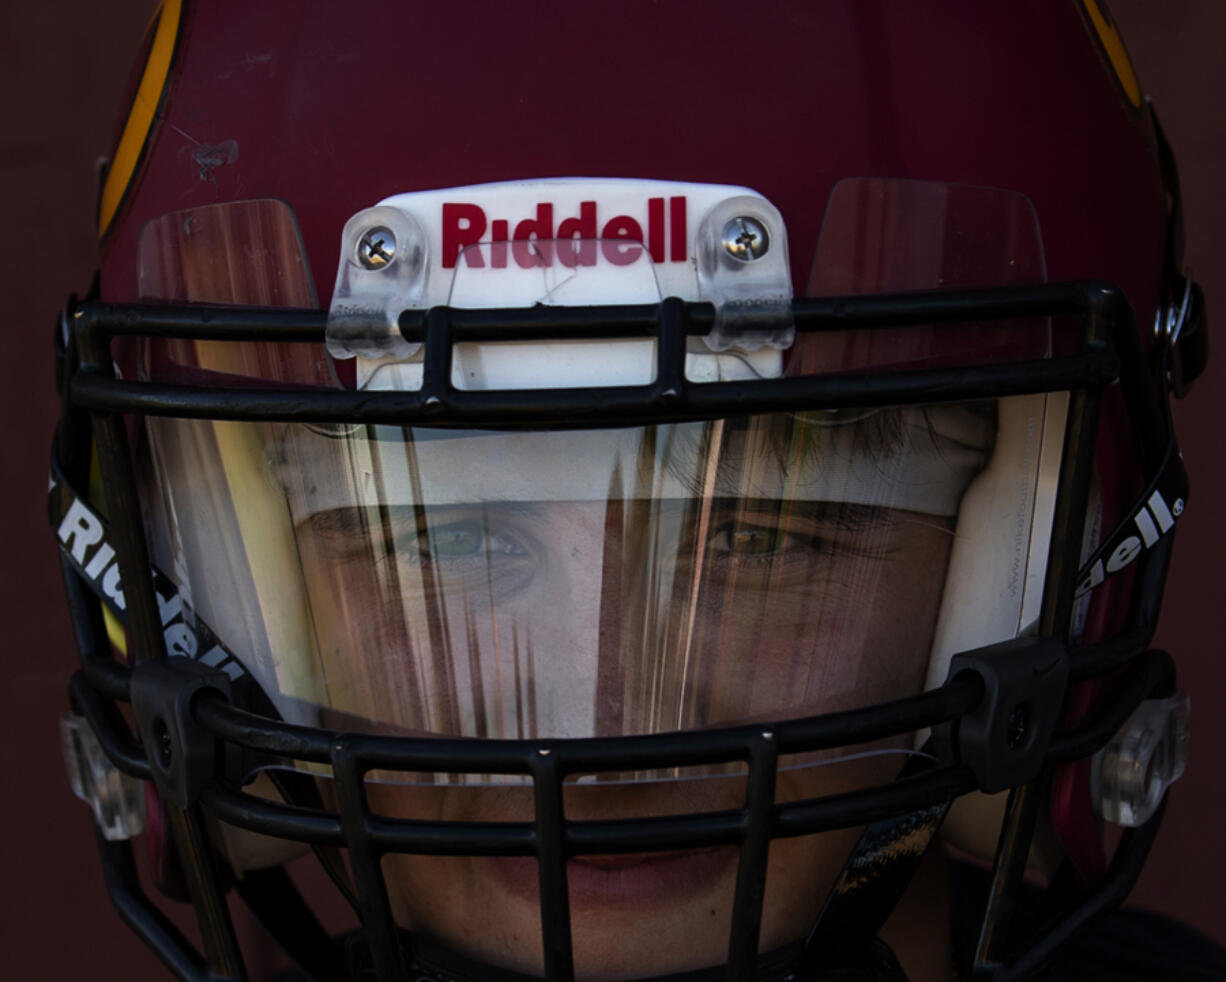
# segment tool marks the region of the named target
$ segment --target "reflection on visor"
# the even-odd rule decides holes
[[[1031,550],[1044,411],[1042,396],[989,405],[811,413],[630,429],[503,433],[150,420],[146,460],[152,547],[159,565],[180,583],[184,603],[232,647],[286,720],[368,732],[458,737],[574,737],[656,733],[826,712],[914,694],[922,690],[955,530],[977,561],[948,567],[959,593],[945,604],[975,613],[965,620],[942,614],[938,651],[1013,637],[1026,616],[1021,590],[1041,575],[1043,547]],[[808,294],[838,294],[1041,281],[1043,260],[1029,203],[979,189],[874,181],[841,184],[832,197]],[[247,202],[156,219],[141,238],[141,295],[157,299],[304,306],[313,302],[292,216],[276,203]],[[697,374],[687,353],[690,380],[941,367],[1050,357],[1050,324],[999,322],[805,334],[767,370],[728,368],[728,355]],[[141,370],[150,379],[207,384],[295,384],[398,388],[405,380],[329,365],[315,349],[199,341],[148,344]],[[558,344],[542,350],[549,371],[492,355],[502,344],[455,351],[459,387],[492,388],[556,376],[567,384],[610,384],[610,365],[595,365],[592,379],[557,367]],[[967,583],[984,584],[983,603],[965,603]],[[581,287],[569,268],[552,290]],[[625,276],[603,303],[628,297]],[[268,259],[259,265],[238,260],[254,249]]]
[[[959,498],[986,458],[995,429],[992,412],[972,406],[859,415],[805,414],[598,432],[449,434],[409,429],[335,432],[307,427],[282,428],[267,448],[289,506],[317,646],[314,698],[331,726],[456,737],[541,738],[645,734],[811,714],[915,693],[921,686]]]

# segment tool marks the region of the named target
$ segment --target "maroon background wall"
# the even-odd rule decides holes
[[[124,82],[154,0],[91,0],[40,4],[0,3],[0,217],[0,294],[7,309],[3,336],[8,364],[0,382],[4,442],[0,502],[0,603],[2,664],[0,765],[5,793],[0,802],[0,945],[6,978],[125,980],[166,977],[158,962],[122,928],[105,897],[85,807],[73,800],[62,771],[56,726],[74,659],[52,541],[43,516],[47,449],[57,408],[52,383],[50,336],[53,317],[68,289],[85,290],[92,270],[94,246],[95,159],[109,150]],[[1226,156],[1226,64],[1219,43],[1226,34],[1226,6],[1213,0],[1111,0],[1141,79],[1156,103],[1182,164],[1190,263],[1207,292],[1217,358],[1187,403],[1176,408],[1194,496],[1181,531],[1158,641],[1180,656],[1182,685],[1193,693],[1194,726],[1190,772],[1174,791],[1163,834],[1132,901],[1172,913],[1226,942],[1222,896],[1226,867],[1221,831],[1226,792],[1219,777],[1226,746],[1226,649],[1222,639],[1226,595],[1219,570],[1226,547],[1226,464],[1221,427],[1226,415],[1226,250],[1226,199],[1218,182]]]

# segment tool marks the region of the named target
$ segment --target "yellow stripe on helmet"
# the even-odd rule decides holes
[[[1130,60],[1119,32],[1105,5],[1096,0],[1082,0],[1082,5],[1109,61],[1117,80],[1126,96],[1134,108],[1140,108],[1142,101],[1142,92]]]
[[[167,84],[180,31],[184,0],[164,0],[154,15],[157,27],[141,77],[120,137],[109,166],[99,202],[99,238],[106,235],[132,182],[154,126],[157,111]]]

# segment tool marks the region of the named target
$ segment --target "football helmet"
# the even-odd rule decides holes
[[[351,8],[165,1],[151,27],[127,118],[100,191],[101,268],[94,291],[70,302],[56,332],[63,413],[53,452],[51,507],[81,659],[62,733],[74,787],[93,807],[109,889],[127,920],[182,979],[246,977],[224,895],[232,887],[310,978],[894,978],[903,971],[880,935],[937,835],[992,867],[977,945],[961,959],[986,978],[1024,978],[1132,886],[1158,827],[1165,788],[1183,771],[1189,710],[1168,654],[1149,650],[1173,536],[1189,492],[1168,409],[1205,365],[1203,299],[1183,270],[1175,163],[1101,2],[884,7],[841,0],[779,6],[622,4],[611,22],[575,5]],[[311,851],[358,917],[346,939],[329,937],[285,868]],[[203,947],[186,942],[136,880],[131,841],[145,836],[159,889],[194,902]],[[1028,864],[1050,881],[1048,920],[1032,933],[1011,922]]]

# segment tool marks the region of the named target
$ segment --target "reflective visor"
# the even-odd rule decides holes
[[[276,452],[287,501],[319,645],[316,702],[347,714],[412,732],[475,737],[576,737],[651,733],[814,713],[915,692],[923,672],[958,500],[985,460],[995,426],[991,415],[972,407],[929,413],[880,413],[845,422],[800,415],[591,432],[439,434],[411,430],[331,436],[302,427],[286,432]],[[905,638],[907,668],[890,671],[872,653],[896,657]]]
[[[188,606],[226,640],[286,719],[336,728],[405,735],[488,738],[565,738],[659,733],[811,715],[908,696],[924,688],[965,495],[986,472],[1010,489],[1005,523],[1016,546],[1001,562],[1028,557],[1041,473],[1035,444],[1002,462],[998,438],[1003,416],[1044,418],[1044,396],[983,403],[805,412],[639,427],[493,432],[397,427],[149,420],[146,452],[151,538],[162,568],[174,571]],[[175,215],[151,224],[142,240],[142,291],[149,299],[304,306],[313,302],[291,213],[277,202],[250,202]],[[871,345],[849,332],[802,338],[784,357],[784,374],[837,371],[1046,356],[1050,347],[1045,324],[993,325],[989,331],[963,325],[876,331]],[[149,344],[141,369],[151,378],[343,385],[323,351],[308,347],[185,342]],[[859,272],[839,292],[896,287],[877,262],[875,284]],[[1036,234],[1031,235],[1026,270],[1042,269]]]

